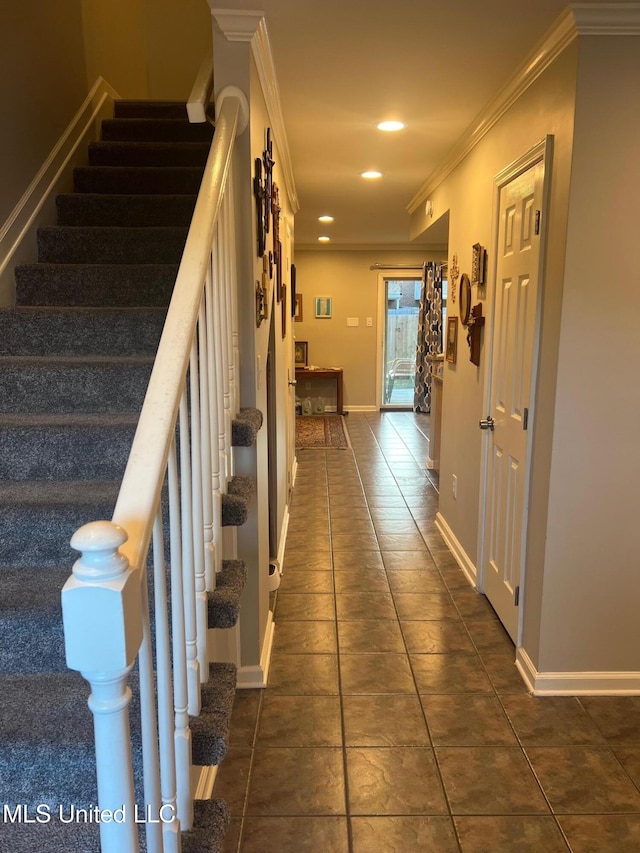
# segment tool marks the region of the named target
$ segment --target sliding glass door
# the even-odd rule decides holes
[[[382,408],[404,408],[409,409],[413,408],[417,336],[421,286],[421,278],[415,276],[404,278],[384,276],[384,333],[382,349]]]

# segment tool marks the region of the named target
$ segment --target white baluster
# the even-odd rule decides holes
[[[213,519],[212,471],[210,393],[211,393],[208,348],[208,334],[205,304],[205,294],[203,293],[199,311],[198,328],[198,350],[200,386],[200,430],[202,439],[201,452],[201,483],[203,507],[203,532],[205,571],[205,590],[210,591],[216,588]]]
[[[232,411],[237,414],[240,409],[240,384],[238,306],[238,284],[236,250],[235,215],[235,210],[233,189],[234,185],[233,166],[231,164],[225,198],[228,209],[227,215],[230,265],[231,295],[232,317],[231,325],[232,337]]]
[[[176,773],[176,760],[174,736],[175,728],[173,701],[173,687],[171,669],[171,655],[166,584],[167,580],[165,566],[162,521],[162,510],[160,509],[156,517],[153,534],[155,631],[156,635],[156,662],[158,705],[158,732],[160,756],[160,773],[162,802],[164,806],[162,828],[164,847],[164,853],[180,853],[180,823],[177,816]]]
[[[185,646],[187,662],[188,707],[189,715],[198,716],[201,710],[200,695],[200,678],[197,651],[197,634],[194,565],[193,519],[191,463],[187,395],[185,386],[180,403],[179,421],[180,427],[180,487],[182,534],[182,555],[183,601],[185,624]]]
[[[193,827],[193,804],[191,794],[191,750],[192,742],[188,709],[188,685],[183,583],[180,505],[180,490],[178,478],[176,443],[174,438],[172,443],[168,463],[170,527],[171,597],[174,705],[175,721],[175,760],[176,764],[178,816],[182,829],[186,830]]]
[[[101,853],[136,853],[139,849],[134,813],[135,802],[128,707],[132,696],[127,681],[142,639],[141,591],[139,574],[130,570],[126,559],[117,550],[128,539],[122,528],[107,520],[84,525],[72,537],[71,546],[83,554],[73,566],[73,574],[67,581],[62,592],[62,603],[67,664],[70,669],[78,670],[92,687],[88,703],[94,718],[99,809],[125,809],[126,820],[122,822],[100,822]]]
[[[213,261],[213,296],[215,359],[217,394],[218,443],[220,458],[221,492],[225,492],[229,474],[227,457],[225,411],[225,380],[226,370],[225,366],[224,329],[224,316],[222,292],[224,285],[222,275],[221,252],[219,235],[221,231],[217,225],[212,255]]]
[[[201,683],[207,683],[209,676],[208,648],[207,644],[208,630],[208,601],[206,591],[202,466],[202,448],[207,442],[201,434],[201,416],[200,383],[198,356],[198,343],[194,335],[191,352],[190,365],[191,447],[192,494],[192,525],[191,536],[193,544],[193,591],[195,603],[196,651]],[[202,698],[198,689],[198,699]],[[207,491],[210,485],[207,479]]]
[[[219,407],[218,378],[216,366],[216,349],[215,340],[216,330],[213,274],[212,270],[213,258],[211,258],[208,267],[205,285],[205,301],[207,329],[207,341],[209,372],[209,405],[210,417],[212,505],[214,561],[215,574],[222,570],[222,562],[221,555],[222,551],[221,538],[222,534],[221,519],[221,481],[219,431]]]

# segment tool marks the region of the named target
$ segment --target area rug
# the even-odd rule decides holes
[[[296,449],[332,448],[345,449],[350,447],[347,430],[342,415],[311,415],[309,416],[296,416],[296,439],[295,443]]]

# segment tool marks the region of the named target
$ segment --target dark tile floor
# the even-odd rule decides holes
[[[215,792],[229,801],[234,817],[227,841],[227,853],[415,853],[633,853],[640,851],[640,697],[532,698],[514,668],[514,648],[485,598],[472,590],[435,528],[438,483],[423,467],[428,447],[428,417],[403,412],[348,417],[353,450],[300,451],[282,581],[275,603],[275,640],[268,689],[238,693],[233,719],[230,751],[220,770]]]

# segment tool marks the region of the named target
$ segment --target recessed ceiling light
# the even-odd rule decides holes
[[[319,242],[328,242],[330,241],[330,237],[328,236],[320,236],[317,238]]]
[[[370,171],[366,171],[361,174],[361,178],[362,177],[366,179],[376,179],[381,177],[382,175],[383,174],[377,171],[372,170]]]
[[[399,121],[383,121],[378,124],[377,127],[380,131],[393,132],[398,131],[404,129],[405,125]]]
[[[334,221],[334,217],[329,215],[323,215],[319,217],[319,221],[325,223],[330,223]]]

